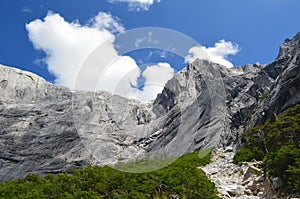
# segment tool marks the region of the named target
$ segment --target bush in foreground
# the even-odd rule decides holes
[[[252,159],[263,160],[263,167],[266,173],[281,178],[286,188],[295,192],[300,192],[300,103],[279,115],[277,119],[275,118],[268,120],[263,124],[247,130],[242,138],[243,147],[235,154],[234,161],[236,163],[254,160]]]
[[[167,167],[150,173],[130,173],[122,172],[106,166],[102,167],[96,166],[90,166],[80,169],[71,171],[70,173],[60,174],[56,176],[51,174],[41,179],[37,174],[30,174],[23,179],[15,180],[0,184],[0,198],[41,198],[39,199],[48,198],[108,198],[134,198],[138,199],[149,198],[172,198],[172,196],[176,196],[180,198],[195,198],[212,199],[217,198],[216,191],[214,184],[209,181],[203,171],[196,168],[207,164],[211,160],[209,155],[199,159],[199,153],[195,152],[181,157]]]

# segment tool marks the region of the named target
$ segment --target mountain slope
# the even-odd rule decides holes
[[[4,181],[8,179],[24,177],[28,172],[34,172],[42,174],[62,172],[71,168],[77,168],[89,162],[95,164],[110,164],[146,156],[165,155],[173,157],[205,148],[232,145],[239,148],[240,137],[246,128],[259,124],[271,117],[300,102],[299,50],[300,34],[297,34],[293,39],[285,41],[276,60],[268,65],[248,65],[240,67],[229,68],[203,60],[197,60],[175,75],[166,85],[164,90],[159,94],[154,102],[147,104],[102,92],[71,91],[66,88],[50,84],[41,78],[31,73],[0,65],[0,180]]]

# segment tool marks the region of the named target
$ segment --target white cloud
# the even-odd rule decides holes
[[[117,94],[127,98],[140,100],[141,101],[148,101],[152,100],[156,98],[157,94],[161,93],[166,83],[174,76],[175,72],[173,68],[167,63],[160,63],[146,67],[146,68],[141,74],[141,71],[134,60],[130,57],[126,56],[119,56],[119,58],[110,66],[101,79],[97,87],[107,91],[111,91],[115,94]],[[145,80],[144,85],[138,85],[137,79],[141,75]],[[142,86],[142,90],[138,89]],[[125,65],[128,67],[123,67]]]
[[[224,40],[221,40],[215,44],[214,47],[210,47],[198,46],[192,47],[189,51],[189,55],[185,56],[185,61],[190,63],[194,61],[196,58],[203,59],[208,55],[211,61],[227,67],[233,67],[233,64],[229,61],[227,59],[229,55],[234,55],[238,53],[239,49],[238,45],[231,42],[228,42]]]
[[[99,12],[98,15],[91,19],[90,18],[90,22],[91,26],[100,30],[108,30],[113,33],[123,33],[125,30],[125,28],[121,25],[120,24],[117,20],[118,19],[113,18],[110,14],[103,12]]]
[[[27,6],[22,8],[22,12],[28,13],[32,13],[33,12],[31,8]]]
[[[160,43],[160,41],[152,38],[153,34],[153,32],[148,32],[147,36],[145,36],[141,38],[140,37],[136,38],[135,43],[135,47],[138,48],[144,48],[142,47],[146,46],[150,44],[152,44],[156,45]]]
[[[150,6],[154,4],[154,2],[158,2],[159,4],[160,0],[108,0],[108,2],[112,3],[119,2],[124,3],[128,3],[129,10],[143,11],[147,10],[145,11],[149,10]]]
[[[139,99],[140,100],[144,101],[148,101],[156,98],[157,94],[161,93],[164,87],[168,80],[169,80],[174,76],[175,72],[173,68],[171,67],[169,63],[157,63],[159,64],[149,66],[145,69],[142,75],[146,80],[145,84],[143,88],[143,91],[137,90],[131,93],[131,98]]]
[[[174,74],[174,70],[170,65],[169,63],[159,63],[156,65],[148,66],[142,75],[146,78],[147,82],[160,82],[163,84],[165,84],[168,80],[172,78]]]
[[[166,58],[167,56],[167,51],[159,51],[158,54],[159,54],[161,58]]]
[[[119,56],[113,43],[115,38],[114,33],[125,31],[124,27],[118,23],[118,21],[109,14],[100,12],[98,15],[91,19],[87,25],[82,25],[77,22],[67,22],[58,14],[50,13],[42,20],[38,19],[26,24],[29,38],[36,49],[44,51],[47,55],[44,60],[48,66],[48,70],[56,76],[55,83],[61,85],[66,86],[70,88],[74,88],[78,74],[85,61],[88,60],[89,70],[85,76],[87,80],[83,82],[81,88],[88,90],[96,89],[109,91],[115,94],[121,95],[125,97],[146,101],[154,99],[158,93],[162,91],[164,85],[174,74],[174,70],[167,64],[160,63],[154,66],[149,66],[142,74],[134,59],[128,56]],[[137,80],[141,74],[146,80],[145,86],[143,91],[134,88],[137,84]],[[93,54],[94,50],[99,48],[100,45],[103,50],[97,53],[95,57],[86,59]],[[91,85],[95,82],[99,81],[97,85]],[[97,81],[89,81],[92,79]]]
[[[110,91],[110,92],[129,98],[133,98],[131,93],[138,89],[136,89],[131,86],[137,86],[137,80],[140,75],[141,72],[138,66],[135,61],[135,60],[128,56],[118,56],[118,57],[106,70],[98,83],[97,88],[100,90]]]
[[[140,46],[140,42],[141,43],[145,40],[142,38],[137,38],[135,42],[136,49],[137,48],[141,47]]]
[[[83,26],[76,22],[67,22],[60,15],[49,12],[47,16],[43,20],[37,19],[25,25],[28,32],[29,39],[33,44],[36,49],[44,51],[47,55],[45,59],[48,66],[48,70],[56,76],[55,83],[72,88],[74,87],[76,78],[80,68],[91,52],[100,44],[106,40],[113,37],[113,34],[107,30],[110,26],[115,29],[115,24],[107,22],[101,25],[101,23],[97,23],[102,16],[107,21],[108,14],[100,13],[93,19],[95,22],[87,26]],[[110,16],[113,23],[114,22],[112,16]]]

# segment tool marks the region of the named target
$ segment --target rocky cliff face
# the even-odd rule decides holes
[[[83,148],[73,123],[72,116],[70,112],[71,104],[71,92],[67,89],[49,84],[43,79],[33,74],[16,69],[3,66],[0,66],[0,94],[0,124],[1,128],[0,133],[0,179],[3,180],[24,176],[28,171],[43,173],[53,172],[54,173],[63,171],[77,165],[82,165],[79,156]],[[79,161],[74,158],[70,164],[65,157],[66,154],[71,157],[77,157]]]
[[[263,71],[271,77],[273,81],[269,90],[265,95],[263,99],[258,101],[252,115],[251,120],[247,126],[252,126],[264,122],[268,118],[272,117],[276,117],[276,114],[280,113],[289,108],[299,103],[300,103],[300,33],[298,33],[292,40],[286,39],[284,44],[280,47],[280,51],[278,56],[275,61],[265,67]]]
[[[3,66],[0,66],[0,83],[1,81],[0,109],[0,180],[22,177],[29,172],[36,172],[41,174],[62,172],[72,168],[80,167],[88,162],[95,163],[106,164],[113,163],[120,159],[124,158],[131,159],[136,157],[143,149],[136,144],[137,140],[145,136],[139,134],[146,123],[150,121],[152,116],[149,105],[115,96],[109,94],[104,92],[93,93],[85,92],[73,92],[66,88],[50,84],[41,78],[33,74],[16,69]]]
[[[112,164],[120,161],[134,159],[149,154],[164,154],[170,156],[176,156],[202,148],[232,145],[238,148],[239,138],[245,128],[258,124],[271,117],[300,102],[300,33],[292,39],[285,41],[276,60],[268,65],[248,65],[229,69],[223,66],[203,60],[197,60],[174,76],[166,85],[162,93],[158,95],[155,101],[147,104],[102,92],[95,93],[79,91],[74,91],[48,83],[43,79],[31,73],[0,65],[0,180],[23,177],[30,172],[36,172],[41,174],[62,172],[71,168],[80,167],[88,162],[100,164]]]

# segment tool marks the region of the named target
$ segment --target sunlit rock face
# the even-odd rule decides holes
[[[100,91],[96,92],[72,91],[66,88],[51,84],[40,77],[31,73],[0,65],[0,181],[23,177],[30,172],[42,174],[57,173],[80,167],[88,163],[103,165],[132,160],[148,154],[153,155],[162,154],[168,156],[177,156],[200,149],[232,145],[234,149],[239,146],[239,139],[246,128],[261,123],[271,117],[300,102],[300,33],[292,39],[288,40],[280,47],[279,54],[275,61],[267,65],[251,64],[243,66],[230,68],[204,60],[197,60],[178,73],[166,84],[164,89],[153,102],[146,103],[128,99],[105,92]]]

